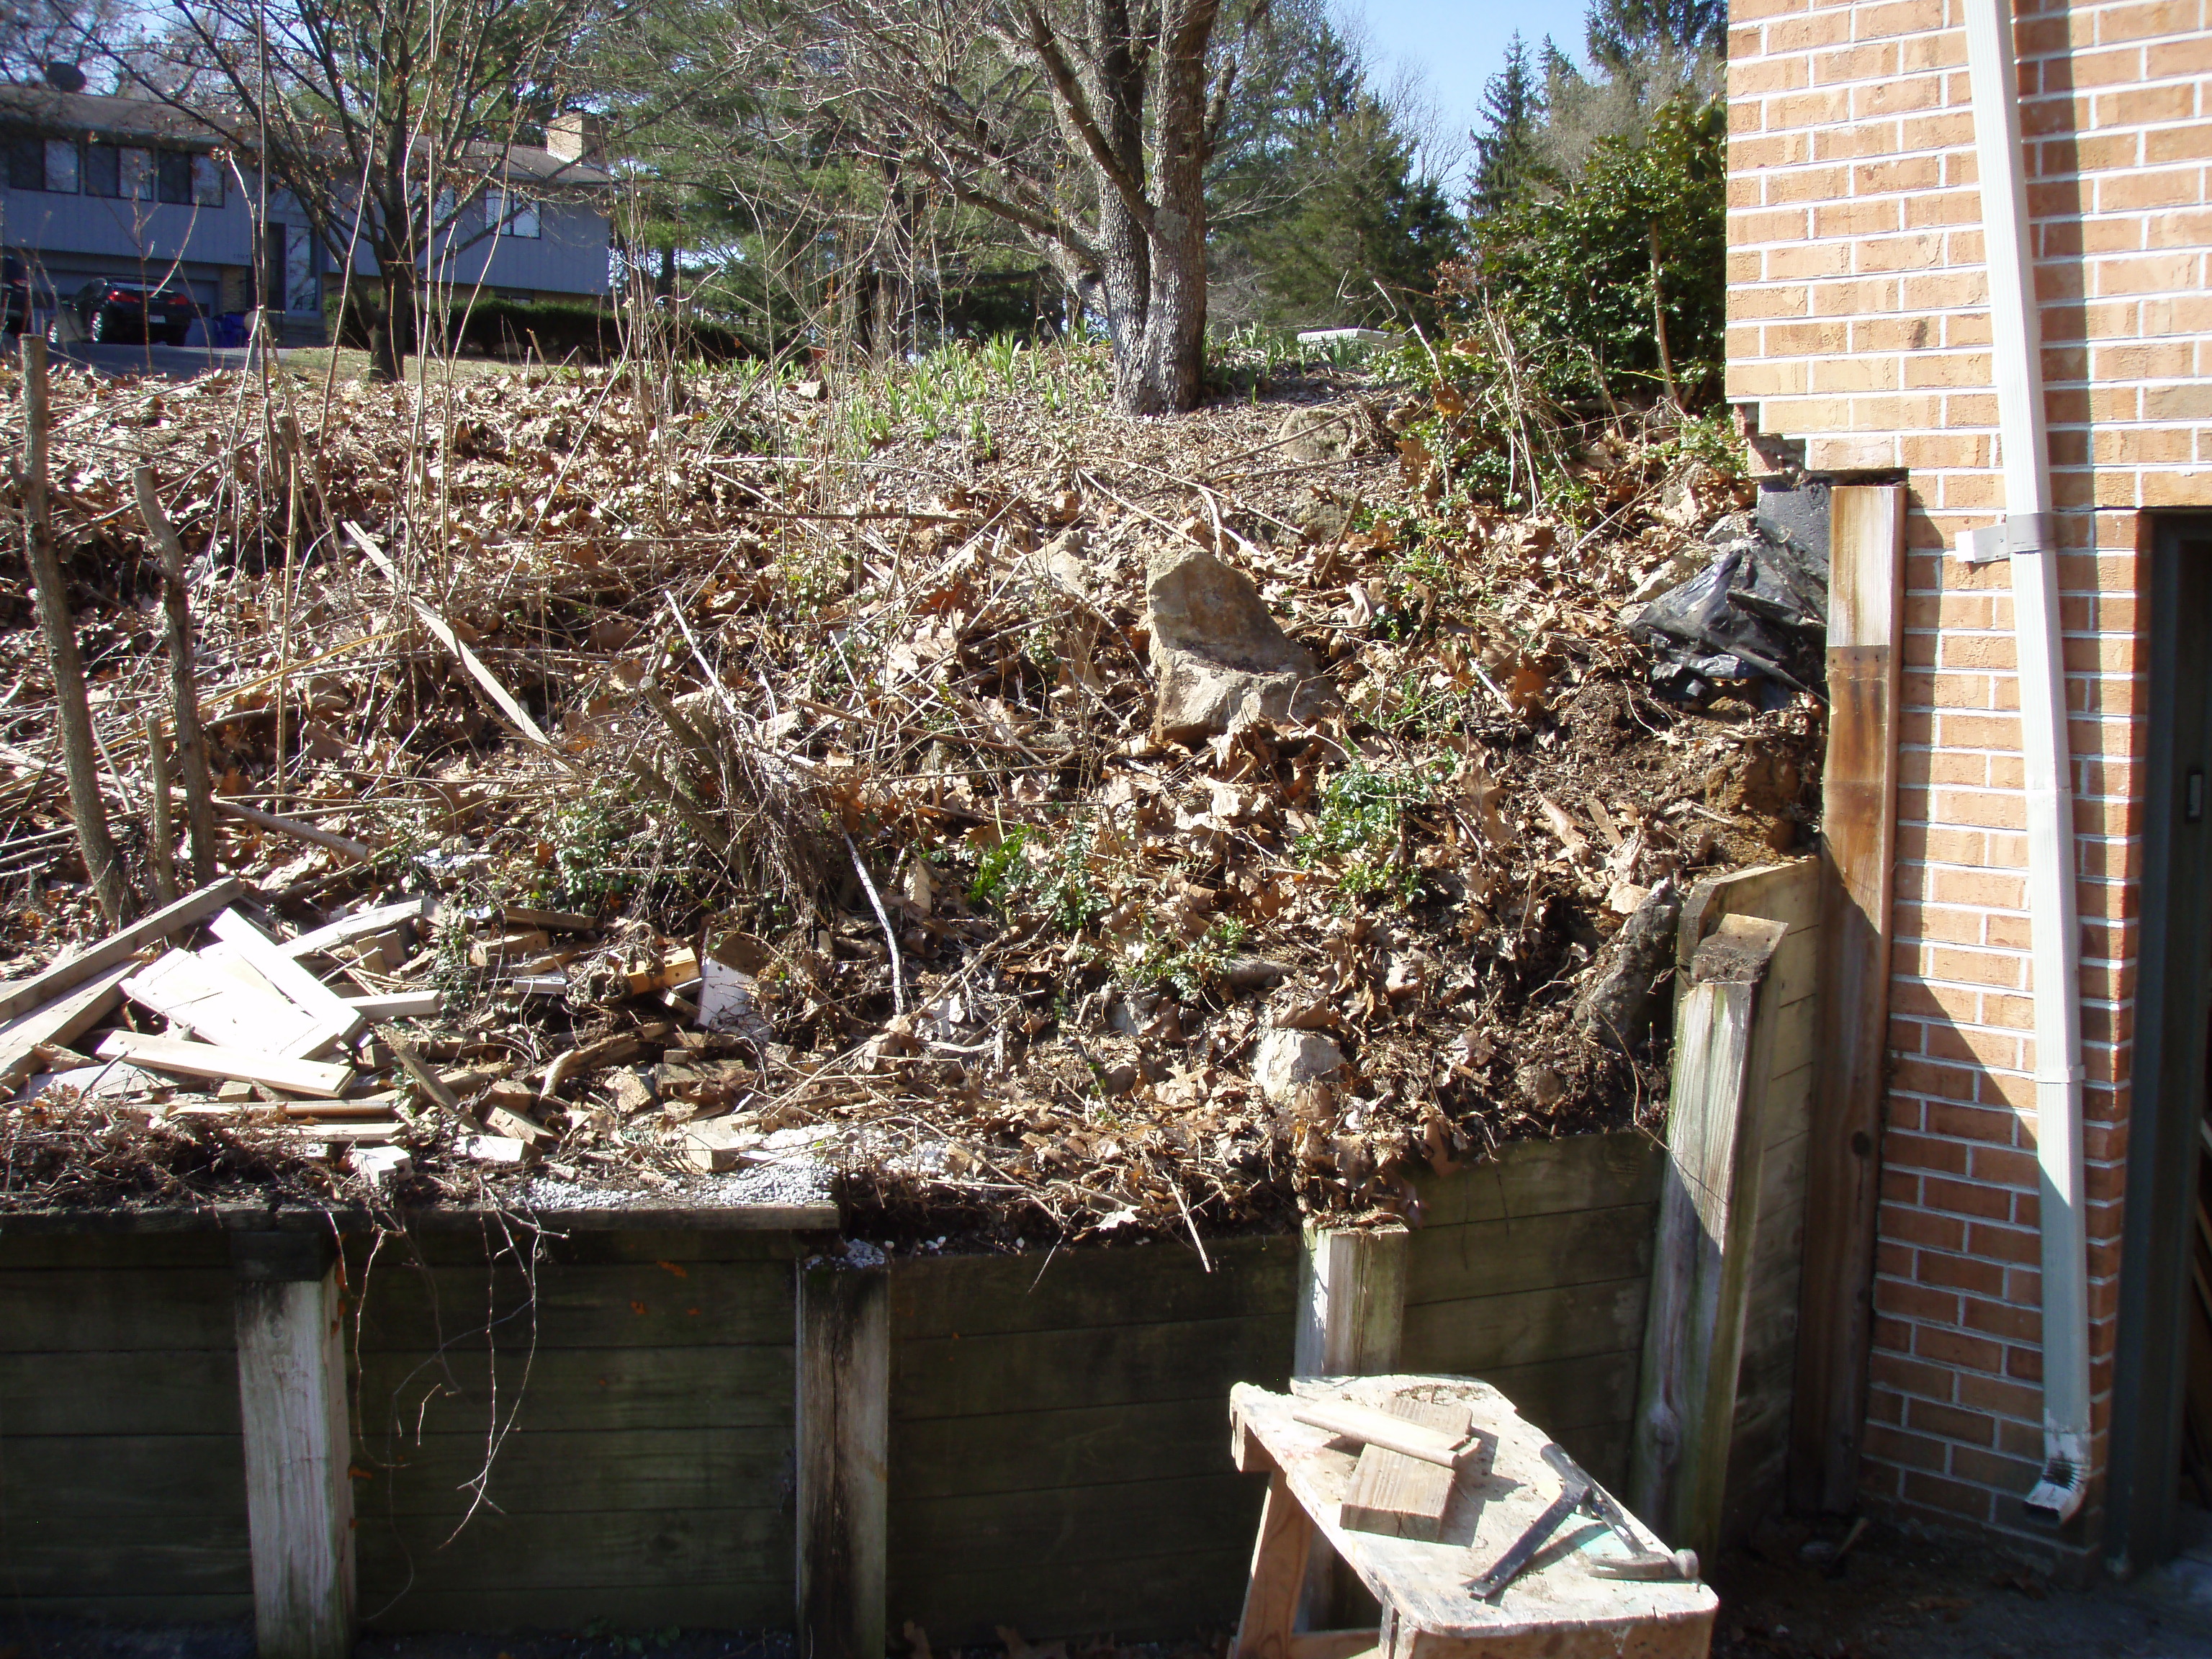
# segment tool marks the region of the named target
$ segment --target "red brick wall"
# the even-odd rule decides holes
[[[2009,570],[1966,566],[1948,551],[1961,531],[1992,521],[2002,502],[1971,105],[1960,0],[1735,0],[1732,5],[1729,392],[1763,430],[1802,441],[1812,470],[1906,469],[1911,492],[1889,1094],[1865,1493],[1901,1515],[2013,1530],[2041,1450],[2033,1051]],[[2144,507],[2212,504],[2212,296],[2205,291],[2212,228],[2212,40],[2204,0],[2030,3],[2016,21],[2056,495],[2058,501],[2081,918],[2093,1354],[2100,1468],[2106,1444],[2136,950],[2142,701],[2136,610]]]

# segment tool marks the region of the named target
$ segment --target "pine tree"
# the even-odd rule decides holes
[[[1727,0],[1592,0],[1586,27],[1586,46],[1591,62],[1611,77],[1632,81],[1653,58],[1724,53],[1727,21]]]
[[[1496,213],[1509,204],[1527,185],[1535,161],[1534,138],[1543,114],[1543,97],[1527,45],[1517,30],[1510,40],[1504,68],[1486,82],[1483,103],[1484,127],[1471,135],[1478,154],[1472,206],[1477,215]]]

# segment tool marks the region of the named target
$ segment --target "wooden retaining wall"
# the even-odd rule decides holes
[[[346,1251],[348,1286],[363,1299],[352,1358],[359,1609],[368,1629],[787,1627],[793,1619],[793,1264],[799,1242],[781,1232],[580,1232],[544,1241],[527,1295],[528,1245],[447,1231]],[[1292,1237],[1212,1241],[1209,1273],[1188,1245],[896,1261],[892,1267],[890,1628],[914,1620],[938,1643],[1110,1632],[1131,1640],[1234,1623],[1261,1492],[1229,1467],[1226,1395],[1235,1380],[1280,1386],[1291,1363],[1299,1243]],[[251,1604],[228,1248],[220,1233],[10,1237],[0,1230],[0,1577],[15,1611],[140,1620],[246,1617]],[[1425,1223],[1412,1234],[1403,1366],[1486,1375],[1605,1479],[1620,1473],[1634,1388],[1660,1153],[1643,1135],[1514,1145],[1498,1160],[1424,1183]]]

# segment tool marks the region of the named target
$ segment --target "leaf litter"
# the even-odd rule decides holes
[[[119,839],[134,872],[150,869],[146,719],[162,706],[159,565],[130,506],[131,467],[150,462],[187,548],[215,793],[264,817],[223,816],[219,866],[251,884],[240,910],[277,942],[410,900],[408,915],[301,958],[346,998],[437,997],[438,1012],[376,1024],[323,1055],[350,1070],[343,1103],[100,1060],[98,1030],[13,1059],[0,1207],[198,1198],[240,1187],[416,1203],[552,1189],[665,1198],[720,1170],[826,1168],[849,1228],[926,1244],[1204,1234],[1411,1209],[1410,1171],[1480,1158],[1510,1139],[1656,1123],[1665,1097],[1666,1018],[1620,1032],[1589,1012],[1627,917],[1704,875],[1771,860],[1805,839],[1817,801],[1818,702],[1736,684],[1694,706],[1653,696],[1653,656],[1628,635],[1637,605],[1699,567],[1752,491],[1657,427],[1608,427],[1575,452],[1575,508],[1512,514],[1450,489],[1414,424],[1459,405],[1357,370],[1310,367],[1182,418],[1109,416],[1095,349],[941,353],[930,374],[536,369],[427,386],[333,387],[218,374],[184,385],[60,375],[54,390],[55,508]],[[3,950],[24,975],[102,933],[71,838],[28,580],[17,548],[0,565],[0,877],[10,888]],[[1155,702],[1183,665],[1154,640],[1153,577],[1196,568],[1256,599],[1295,668],[1285,695],[1228,649],[1218,726],[1162,732]],[[205,1036],[133,993],[106,1022],[143,1035]]]

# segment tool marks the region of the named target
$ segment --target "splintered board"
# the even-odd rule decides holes
[[[1431,1542],[1439,1540],[1456,1473],[1456,1469],[1371,1443],[1364,1446],[1340,1510],[1340,1525],[1347,1528]],[[1388,1414],[1437,1432],[1451,1443],[1465,1439],[1471,1425],[1471,1409],[1464,1401],[1434,1401],[1401,1397],[1393,1399],[1386,1408]]]

